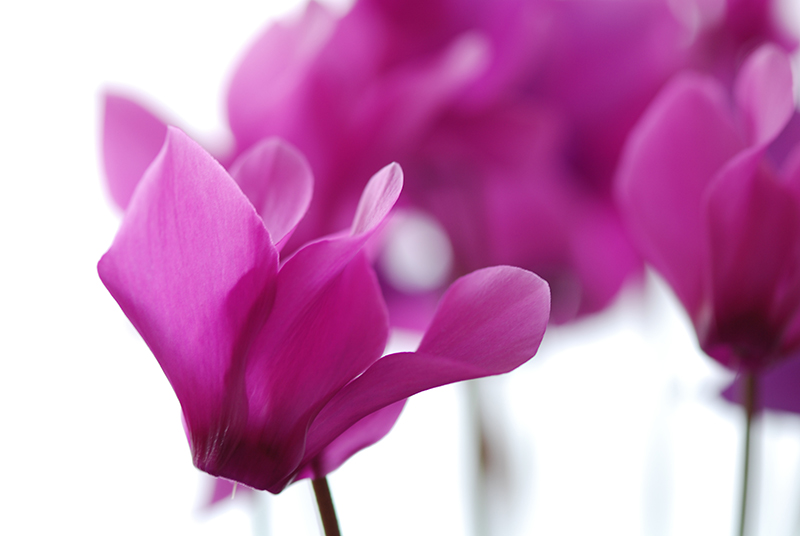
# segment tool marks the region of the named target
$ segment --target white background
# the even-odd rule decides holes
[[[100,93],[105,86],[137,91],[206,142],[224,132],[222,102],[226,78],[235,58],[272,16],[297,11],[293,1],[193,2],[166,0],[121,4],[87,1],[3,3],[0,9],[0,397],[0,534],[239,534],[310,535],[319,533],[309,485],[301,481],[276,497],[260,493],[254,502],[241,495],[210,512],[201,509],[210,482],[192,466],[176,399],[158,365],[96,276],[96,262],[111,242],[119,221],[100,176],[98,150]],[[697,351],[690,327],[668,291],[651,283],[643,299],[629,292],[607,314],[549,332],[537,358],[512,374],[480,385],[492,400],[490,410],[507,439],[513,497],[498,500],[498,534],[729,535],[735,524],[743,416],[739,410],[718,400],[717,391],[731,376]],[[344,535],[468,534],[470,449],[464,386],[452,386],[414,396],[393,432],[381,443],[355,457],[330,477]],[[800,532],[800,418],[773,415],[765,420],[756,451],[760,491],[756,499],[759,534],[788,535]]]

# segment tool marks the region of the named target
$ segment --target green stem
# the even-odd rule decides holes
[[[466,382],[470,423],[473,440],[476,448],[472,500],[472,509],[473,532],[474,536],[488,536],[488,498],[487,489],[490,458],[490,450],[483,411],[480,387],[477,380]]]
[[[326,536],[340,536],[340,532],[331,494],[326,477],[312,479],[312,483],[325,535]]]
[[[756,385],[756,375],[748,371],[744,378],[744,404],[746,415],[745,442],[741,498],[740,513],[739,536],[745,536],[749,480],[751,441],[751,432],[753,417],[755,409],[757,392]]]

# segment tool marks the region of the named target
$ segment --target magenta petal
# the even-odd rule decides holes
[[[361,196],[351,228],[351,235],[360,235],[375,230],[384,220],[399,197],[403,184],[403,175],[402,170],[398,164],[394,163],[383,168],[370,179]]]
[[[402,171],[396,163],[379,171],[368,183],[361,198],[350,235],[341,234],[306,245],[289,258],[281,267],[274,310],[263,330],[264,336],[259,339],[254,355],[286,355],[265,360],[254,359],[248,366],[261,372],[247,372],[270,378],[282,378],[296,376],[297,384],[283,381],[265,396],[292,398],[291,390],[306,391],[305,400],[294,402],[292,407],[285,410],[287,414],[296,415],[311,411],[319,401],[360,373],[382,354],[388,335],[388,315],[375,274],[362,251],[366,242],[383,222],[396,201],[402,187]],[[347,345],[355,345],[344,363],[340,361],[345,357]],[[315,364],[299,368],[294,364],[297,360]],[[348,314],[331,314],[331,311],[342,311]]]
[[[240,148],[249,147],[267,134],[276,132],[286,113],[292,111],[286,109],[287,102],[304,81],[308,71],[322,48],[328,41],[336,25],[336,18],[325,8],[316,2],[310,1],[301,19],[292,25],[277,23],[269,28],[252,46],[244,56],[234,74],[228,93],[227,104],[229,123]]]
[[[800,300],[800,200],[794,192],[762,166],[762,151],[746,151],[724,168],[708,190],[708,223],[711,254],[711,278],[715,326],[700,327],[701,344],[709,354],[732,367],[739,364],[727,362],[732,358],[719,353],[725,350],[714,346],[719,340],[725,348],[735,347],[735,354],[752,370],[767,365],[772,352],[787,353],[780,345],[787,322],[797,311]]]
[[[795,109],[790,61],[785,52],[772,44],[763,46],[750,55],[740,71],[736,83],[735,91],[737,103],[743,114],[752,144],[761,146],[771,142],[786,125]]]
[[[147,168],[159,152],[164,142],[167,130],[166,123],[137,103],[124,97],[106,92],[104,100],[103,135],[102,146],[104,167],[110,193],[115,203],[122,209],[126,209],[135,188]]]
[[[247,374],[256,377],[263,373],[266,377],[258,381],[262,384],[275,384],[262,394],[276,404],[284,404],[277,399],[295,400],[279,413],[281,419],[295,422],[300,414],[330,395],[364,370],[382,355],[388,336],[388,314],[383,303],[377,279],[364,254],[358,254],[342,266],[330,252],[335,250],[330,243],[320,242],[305,247],[281,268],[273,311],[264,327],[263,334],[255,344]]]
[[[421,391],[458,381],[507,372],[528,360],[536,353],[549,318],[550,293],[547,283],[533,273],[518,268],[503,266],[479,270],[457,280],[445,294],[417,352],[394,354],[382,358],[344,388],[324,407],[309,429],[305,463],[309,462],[337,437],[355,423],[369,414]]]
[[[470,83],[475,81],[486,69],[489,63],[490,45],[486,37],[475,32],[466,32],[428,61],[410,62],[394,69],[378,79],[366,93],[359,105],[357,119],[359,123],[357,128],[361,136],[371,136],[369,141],[374,147],[396,154],[397,149],[424,135],[441,114]]]
[[[245,483],[277,493],[276,484],[299,468],[307,428],[324,404],[339,390],[382,355],[388,336],[388,317],[375,274],[362,252],[341,267],[335,257],[332,265],[325,265],[330,242],[320,242],[305,247],[289,260],[279,271],[278,287],[272,312],[260,336],[253,344],[247,366],[247,389],[250,406],[250,428],[259,434],[249,438],[247,448],[256,460],[259,450],[270,449],[270,457],[261,456],[259,471],[246,466],[249,478]],[[322,278],[325,284],[315,284]],[[310,285],[309,275],[315,279]]]
[[[418,352],[437,356],[472,364],[496,374],[510,371],[529,359],[536,353],[549,318],[550,306],[550,292],[546,282],[531,272],[514,267],[500,266],[476,271],[456,281],[443,296],[437,311],[418,348]]]
[[[402,400],[383,408],[361,419],[341,434],[299,472],[295,478],[296,481],[305,478],[320,478],[330,473],[339,467],[353,455],[363,449],[372,445],[384,437],[391,429],[399,417],[406,400]]]
[[[268,307],[276,277],[278,257],[260,218],[239,188],[220,165],[198,145],[177,129],[170,128],[163,149],[144,175],[113,244],[97,266],[101,279],[152,350],[173,387],[182,406],[197,466],[213,466],[228,446],[216,440],[222,433],[233,439],[245,424],[246,410],[243,388],[232,369],[243,365],[236,359],[243,356],[252,334],[253,325]]]
[[[582,284],[581,308],[583,312],[591,313],[599,311],[608,306],[626,282],[631,280],[633,274],[640,274],[643,267],[638,253],[630,242],[618,213],[603,205],[598,204],[583,207],[583,217],[573,231],[572,249],[573,261]]]
[[[313,191],[313,175],[307,160],[296,148],[277,138],[270,138],[260,142],[245,153],[231,166],[231,175],[262,217],[273,241],[279,250],[288,239],[307,210],[311,200]]]
[[[617,199],[631,234],[643,255],[664,277],[692,316],[698,314],[702,298],[703,279],[707,264],[706,251],[706,236],[700,230],[705,228],[703,217],[703,198],[706,188],[719,169],[744,146],[729,116],[727,99],[722,88],[711,79],[686,75],[673,81],[659,95],[629,137],[617,176]]]
[[[364,189],[352,224],[350,236],[342,233],[321,239],[302,248],[287,260],[281,270],[282,286],[292,289],[294,295],[311,297],[322,291],[359,253],[367,241],[383,223],[396,202],[402,189],[403,179],[402,169],[396,164],[390,164],[374,175]],[[305,302],[294,300],[292,306],[283,313],[291,317],[296,314],[298,310],[306,306]]]

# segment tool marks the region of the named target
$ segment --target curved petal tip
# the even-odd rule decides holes
[[[102,154],[105,173],[110,194],[116,205],[125,210],[144,172],[155,158],[161,149],[166,135],[167,126],[164,121],[135,101],[113,92],[105,92],[103,99]]]
[[[392,163],[382,169],[372,177],[365,188],[358,205],[351,229],[351,235],[359,235],[375,229],[383,221],[398,199],[403,186],[403,172],[398,163]]]
[[[279,138],[268,138],[257,144],[240,157],[231,168],[231,175],[251,202],[262,218],[273,241],[279,249],[287,241],[306,212],[312,199],[314,183],[312,170],[305,157],[292,145]]]
[[[749,56],[738,76],[735,89],[736,101],[743,114],[750,142],[757,145],[768,144],[778,135],[788,122],[795,108],[790,60],[784,51],[773,45],[768,44],[761,47]]]

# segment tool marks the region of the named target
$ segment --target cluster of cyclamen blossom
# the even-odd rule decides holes
[[[605,308],[626,281],[641,271],[641,260],[629,240],[612,201],[613,177],[626,135],[662,85],[683,67],[697,67],[726,81],[733,79],[737,63],[760,43],[773,42],[787,49],[791,44],[773,21],[772,2],[761,0],[728,0],[727,9],[717,0],[525,0],[481,1],[359,0],[341,20],[313,1],[297,21],[272,25],[244,54],[230,81],[227,99],[228,118],[236,146],[216,158],[226,166],[261,139],[277,135],[295,145],[308,159],[315,174],[315,195],[287,250],[346,226],[364,183],[379,168],[395,160],[406,172],[406,187],[399,204],[429,214],[444,227],[455,252],[449,280],[479,268],[501,263],[524,267],[544,276],[553,288],[553,321],[560,322]],[[107,96],[103,153],[113,197],[124,208],[143,171],[162,147],[166,124],[135,102],[116,94]],[[422,328],[431,313],[429,293],[408,296],[382,279],[393,323]]]
[[[113,246],[100,263],[100,276],[155,354],[181,402],[197,467],[274,493],[298,478],[322,476],[389,431],[407,396],[437,385],[511,370],[535,354],[549,315],[548,287],[531,270],[548,280],[553,293],[553,321],[561,322],[604,308],[646,261],[662,274],[690,314],[705,352],[734,370],[761,373],[800,350],[800,119],[796,119],[787,53],[795,44],[774,22],[774,4],[767,0],[471,0],[359,0],[341,20],[312,2],[298,21],[273,26],[247,50],[232,78],[227,104],[235,148],[215,158],[137,103],[115,94],[106,96],[103,152],[111,194],[127,214]],[[428,293],[406,296],[374,271],[370,248],[395,202],[434,217],[446,231],[455,252],[449,290],[433,289],[442,298],[434,313]],[[428,327],[417,352],[382,356],[390,323]],[[796,383],[784,384],[783,396],[791,398]]]

